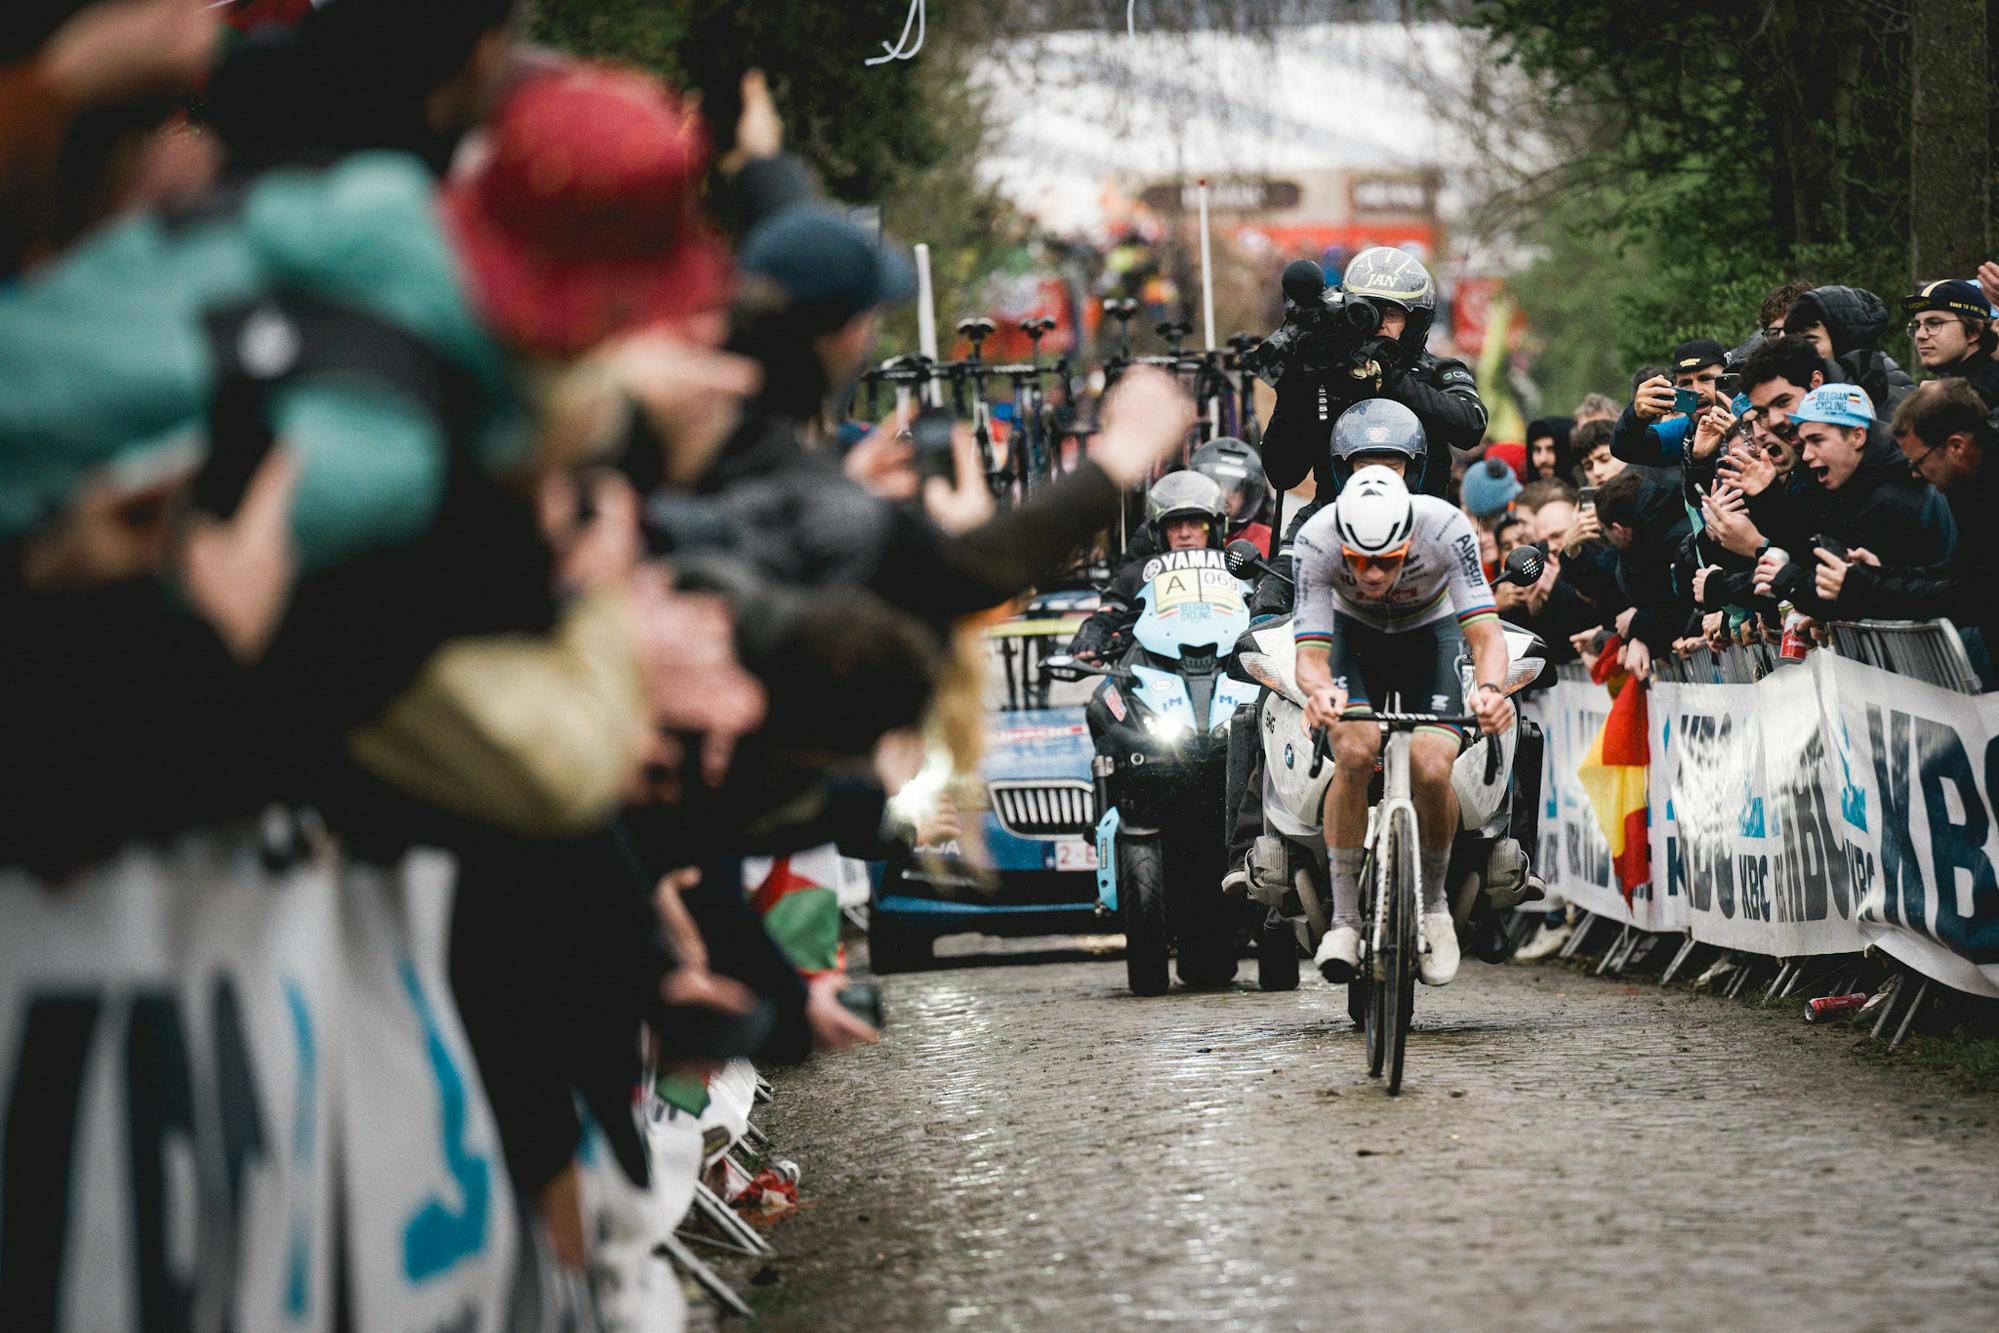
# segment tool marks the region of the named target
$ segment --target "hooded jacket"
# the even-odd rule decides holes
[[[1930,378],[1963,378],[1981,398],[1989,410],[1999,410],[1999,362],[1975,347],[1968,356],[1955,364],[1939,369]]]
[[[1638,496],[1632,543],[1617,555],[1617,586],[1636,610],[1627,637],[1643,641],[1656,657],[1666,652],[1686,624],[1693,607],[1689,591],[1679,585],[1676,562],[1692,530],[1681,499],[1679,479],[1647,473]]]
[[[1958,526],[1958,545],[1947,562],[1924,565],[1891,563],[1884,555],[1881,569],[1852,564],[1836,608],[1843,617],[1949,618],[1960,628],[1978,628],[1988,654],[1999,645],[1999,598],[1993,594],[1999,575],[1999,525],[1991,520],[1999,500],[1999,464],[1991,456],[1993,446],[1989,444],[1978,474],[1944,494]]]
[[[1863,289],[1835,285],[1816,288],[1798,300],[1786,321],[1787,330],[1823,322],[1833,344],[1833,358],[1846,382],[1857,384],[1868,393],[1883,420],[1914,388],[1914,380],[1891,358],[1878,350],[1878,343],[1887,326],[1888,312],[1880,297]]]

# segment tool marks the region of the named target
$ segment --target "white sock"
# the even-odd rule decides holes
[[[1346,926],[1358,929],[1361,924],[1361,894],[1359,878],[1364,858],[1364,848],[1329,848],[1329,860],[1333,901],[1330,922],[1333,927]]]

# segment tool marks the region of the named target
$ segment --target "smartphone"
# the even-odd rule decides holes
[[[1600,488],[1593,486],[1587,486],[1580,489],[1579,494],[1579,511],[1594,511],[1596,503],[1596,497]]]
[[[1835,537],[1824,535],[1815,535],[1812,539],[1812,543],[1815,548],[1826,551],[1838,560],[1846,561],[1848,553],[1848,547],[1844,542]]]
[[[914,462],[920,478],[940,477],[955,482],[956,468],[952,441],[956,419],[947,408],[931,407],[923,410],[911,424],[910,432],[914,447]]]
[[[1700,396],[1697,390],[1679,388],[1674,390],[1674,413],[1682,415],[1691,415],[1700,408]]]
[[[190,503],[195,509],[224,520],[234,517],[251,481],[275,445],[275,435],[261,422],[238,417],[233,413],[217,412],[213,419],[219,431],[211,440],[209,455],[193,481]]]

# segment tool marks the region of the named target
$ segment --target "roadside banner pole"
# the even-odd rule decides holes
[[[939,362],[939,352],[929,245],[920,242],[913,247],[918,286],[917,299],[919,350],[933,367]],[[941,391],[937,380],[933,377],[926,381],[922,397],[928,406],[941,405]]]
[[[1202,294],[1204,313],[1204,348],[1212,350],[1217,346],[1214,306],[1209,195],[1208,181],[1204,178],[1198,182],[1198,217]],[[1210,397],[1207,405],[1210,425],[1210,439],[1221,433],[1220,400],[1218,395]]]

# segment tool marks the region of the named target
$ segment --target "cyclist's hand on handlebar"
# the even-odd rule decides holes
[[[1473,714],[1478,718],[1482,732],[1499,735],[1512,727],[1514,719],[1514,710],[1510,699],[1498,690],[1481,687],[1474,691],[1471,702]]]
[[[1346,703],[1346,692],[1335,685],[1327,685],[1315,691],[1307,697],[1303,718],[1308,728],[1328,727],[1337,722]]]

